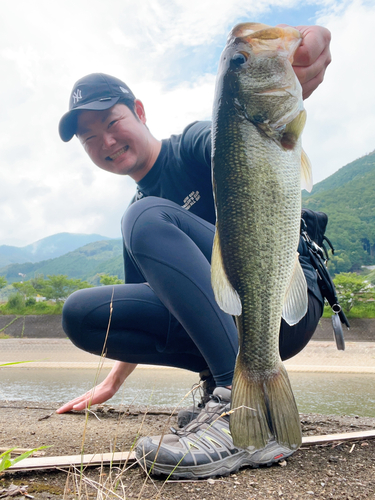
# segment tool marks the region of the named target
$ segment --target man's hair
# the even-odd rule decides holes
[[[128,86],[120,80],[112,76],[101,73],[93,73],[82,78],[76,82],[70,96],[69,107],[69,111],[63,115],[59,123],[59,132],[61,139],[65,142],[70,141],[76,131],[78,113],[82,110],[89,110],[98,111],[111,108],[116,103],[120,102],[126,105],[132,112],[135,116],[136,112],[134,104],[135,96]]]
[[[127,106],[131,111],[136,118],[139,119],[135,109],[135,100],[126,98],[127,97],[120,97],[116,104],[123,104]]]

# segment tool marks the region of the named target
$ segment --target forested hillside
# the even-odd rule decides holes
[[[375,260],[375,151],[347,165],[331,176],[315,186],[310,194],[303,191],[303,207],[327,213],[329,220],[326,234],[332,242],[336,251],[330,262],[330,269],[335,273],[359,270],[362,265],[375,265]]]
[[[37,262],[48,259],[54,259],[85,245],[92,242],[110,239],[97,234],[87,234],[67,233],[65,232],[52,235],[42,239],[23,247],[18,247],[7,245],[0,245],[0,268],[14,263]]]
[[[330,268],[333,273],[356,271],[363,265],[375,265],[375,151],[341,168],[338,172],[314,186],[311,193],[303,192],[303,207],[327,213],[329,220],[326,234],[332,242],[336,251],[330,262]],[[72,278],[79,278],[98,285],[98,274],[103,273],[124,278],[121,240],[105,240],[97,235],[71,235],[67,233],[60,233],[23,248],[0,246],[0,276],[4,276],[8,283],[30,279],[39,274],[46,276],[62,274]],[[76,245],[82,238],[94,238],[96,236],[102,240],[87,244],[62,255],[67,245]],[[54,255],[53,252],[59,252],[60,257],[34,262],[38,255]],[[1,255],[10,262],[18,262],[1,268]],[[32,255],[27,262],[19,259],[22,252],[22,260]],[[12,253],[11,248],[17,249]]]
[[[122,251],[122,239],[99,241],[88,244],[74,251],[57,258],[34,263],[13,264],[0,269],[0,275],[4,276],[9,284],[18,281],[26,281],[36,276],[41,274],[45,276],[52,275],[66,275],[70,278],[78,278],[89,281],[90,283],[97,284],[97,275],[101,273],[116,275],[120,278],[124,279]]]

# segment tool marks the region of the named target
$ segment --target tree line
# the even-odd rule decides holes
[[[32,279],[25,281],[11,284],[16,293],[9,297],[8,304],[14,308],[35,305],[37,297],[45,301],[52,301],[58,305],[60,311],[64,301],[75,291],[80,289],[94,287],[85,280],[68,278],[66,275],[48,275],[46,279],[41,274]],[[356,273],[341,273],[335,276],[334,281],[341,306],[346,314],[356,312],[354,316],[375,317],[375,270],[365,275],[360,275]],[[104,273],[100,275],[100,282],[102,286],[120,284],[124,282],[116,276],[109,275]],[[7,282],[5,278],[0,275],[0,289],[6,286]]]
[[[45,302],[51,301],[57,305],[56,312],[61,311],[63,302],[74,292],[81,289],[94,287],[89,282],[81,279],[70,278],[66,275],[47,275],[46,279],[43,275],[37,275],[33,278],[25,281],[11,283],[11,287],[15,290],[10,295],[6,304],[2,311],[4,313],[13,311],[18,312],[25,309],[34,307],[39,302]],[[123,283],[118,277],[105,274],[100,274],[100,283],[103,285],[110,285]],[[0,276],[0,289],[4,288],[7,284],[7,280],[2,276]],[[45,304],[39,304],[40,312],[51,312],[46,309]]]

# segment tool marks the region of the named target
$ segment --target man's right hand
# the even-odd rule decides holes
[[[136,367],[138,365],[119,361],[117,361],[108,375],[102,382],[92,389],[84,394],[72,400],[55,411],[59,414],[74,410],[76,411],[80,411],[93,405],[103,403],[112,397],[119,389],[125,380]]]

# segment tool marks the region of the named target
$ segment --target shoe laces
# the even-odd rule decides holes
[[[219,410],[221,410],[230,403],[223,400],[220,396],[211,394],[208,402],[204,407],[201,412],[195,420],[191,422],[181,429],[177,429],[173,427],[170,428],[171,432],[181,437],[185,437],[191,434],[195,434],[198,430],[207,428],[211,426],[214,422],[220,418],[223,412]],[[211,418],[207,419],[206,415],[207,413],[211,414]]]

